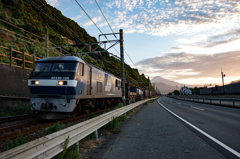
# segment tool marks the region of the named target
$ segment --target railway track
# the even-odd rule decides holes
[[[19,115],[15,116],[7,117],[0,118],[0,124],[13,121],[25,119],[36,117],[38,115],[32,114],[25,114],[23,115]]]
[[[41,120],[37,121],[33,121],[25,123],[12,126],[1,128],[0,129],[0,142],[6,141],[8,139],[12,139],[16,138],[19,135],[19,130],[20,131],[22,135],[27,134],[33,133],[41,130],[48,127],[52,126],[58,122],[62,124],[74,121],[85,118],[89,116],[89,114],[83,114],[85,115],[81,115],[59,121],[57,121],[49,123],[44,122]],[[108,110],[106,109],[98,111],[92,113],[97,114],[103,113],[101,112]],[[33,127],[31,126],[36,125],[38,126]],[[17,129],[18,131],[14,131],[12,130],[16,130]],[[23,130],[20,130],[21,128]],[[111,109],[113,109],[112,107]]]

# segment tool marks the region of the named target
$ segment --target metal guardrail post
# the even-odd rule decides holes
[[[79,153],[79,142],[77,142],[74,144],[77,148],[77,153]]]
[[[220,101],[220,106],[221,104],[221,99]]]
[[[235,101],[233,101],[233,106],[235,106]]]
[[[23,70],[25,66],[25,55],[23,51],[22,53],[22,66]]]
[[[98,138],[98,130],[96,130],[95,133],[95,140],[99,139]]]

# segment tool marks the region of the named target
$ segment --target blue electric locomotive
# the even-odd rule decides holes
[[[89,113],[91,111],[109,107],[120,102],[122,98],[121,89],[121,80],[113,75],[106,72],[89,64],[87,64],[81,59],[77,57],[73,56],[66,56],[62,57],[52,57],[44,58],[40,60],[36,61],[33,71],[30,76],[28,81],[28,85],[31,93],[31,109],[35,111],[39,114],[41,118],[46,119],[61,119],[70,117],[82,111]]]

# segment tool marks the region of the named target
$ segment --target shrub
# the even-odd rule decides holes
[[[78,152],[78,146],[75,145],[68,148],[69,140],[69,135],[68,137],[65,141],[63,149],[63,152],[53,158],[56,159],[68,159],[70,158],[73,159],[71,158],[75,159],[79,159],[80,157],[79,153]]]
[[[20,130],[17,138],[18,139],[13,140],[15,141],[10,141],[8,138],[5,145],[5,149],[6,151],[18,146],[22,145],[23,144],[28,142],[27,135],[22,135],[21,132]]]
[[[40,136],[43,137],[41,136],[46,136],[47,135],[58,131],[64,129],[64,125],[59,123],[60,122],[57,123],[52,126],[45,129],[43,129],[43,131],[39,133]]]

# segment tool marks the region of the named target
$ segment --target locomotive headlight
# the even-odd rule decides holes
[[[36,81],[31,81],[31,84],[34,85],[39,85],[39,81],[38,80]]]
[[[58,81],[58,85],[63,85],[63,81]]]
[[[67,81],[58,81],[57,84],[60,85],[67,85]]]
[[[39,85],[39,81],[35,81],[35,84],[38,85]]]

